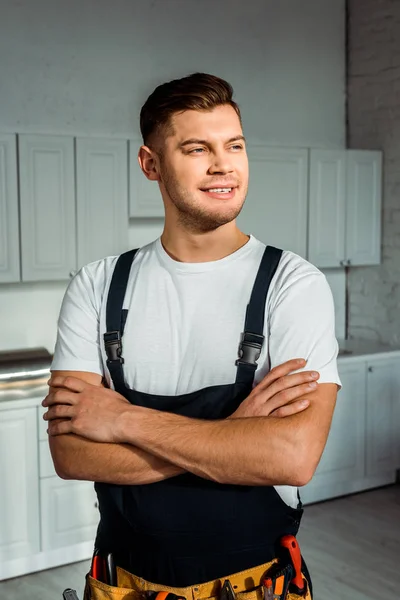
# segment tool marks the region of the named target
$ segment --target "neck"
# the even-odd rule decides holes
[[[204,233],[190,233],[185,231],[174,229],[172,232],[166,225],[161,236],[161,241],[164,248],[171,258],[180,262],[196,263],[213,261],[221,259],[231,254],[236,251],[249,241],[249,236],[240,231],[234,222],[222,226],[213,231]]]

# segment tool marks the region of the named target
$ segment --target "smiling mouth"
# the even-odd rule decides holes
[[[230,193],[235,190],[239,186],[227,186],[225,187],[220,187],[206,188],[202,188],[201,191],[211,193],[222,194],[226,194]]]

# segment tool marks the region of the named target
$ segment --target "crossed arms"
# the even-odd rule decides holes
[[[308,372],[292,373],[306,364],[293,360],[274,368],[252,391],[229,419],[213,421],[194,419],[132,405],[118,393],[102,386],[101,376],[89,372],[54,371],[49,383],[50,391],[43,403],[48,409],[44,417],[49,423],[50,448],[57,473],[65,479],[82,479],[117,484],[139,485],[159,481],[188,471],[205,478],[224,483],[248,485],[305,485],[312,478],[326,444],[336,399],[337,384],[316,384],[319,375]]]

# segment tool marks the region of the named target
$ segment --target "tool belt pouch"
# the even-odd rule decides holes
[[[129,578],[123,575],[130,575],[126,572],[122,572],[122,570],[117,567],[118,587],[108,585],[95,579],[88,574],[86,577],[86,582],[84,594],[84,600],[143,600],[142,594],[137,590],[135,590],[128,580]]]
[[[84,600],[143,600],[143,593],[130,586],[134,584],[129,581],[130,574],[117,567],[118,581],[119,584],[127,587],[115,587],[101,582],[94,579],[88,574],[86,577],[86,583],[84,595]],[[238,600],[262,600],[262,594],[261,587],[257,590],[237,594]],[[307,585],[307,592],[305,596],[301,596],[293,593],[288,593],[285,600],[313,600]]]

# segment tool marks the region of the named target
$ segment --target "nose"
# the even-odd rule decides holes
[[[211,158],[210,165],[208,170],[210,174],[224,174],[232,172],[233,170],[232,158],[229,153],[225,150],[216,151],[211,154]]]

